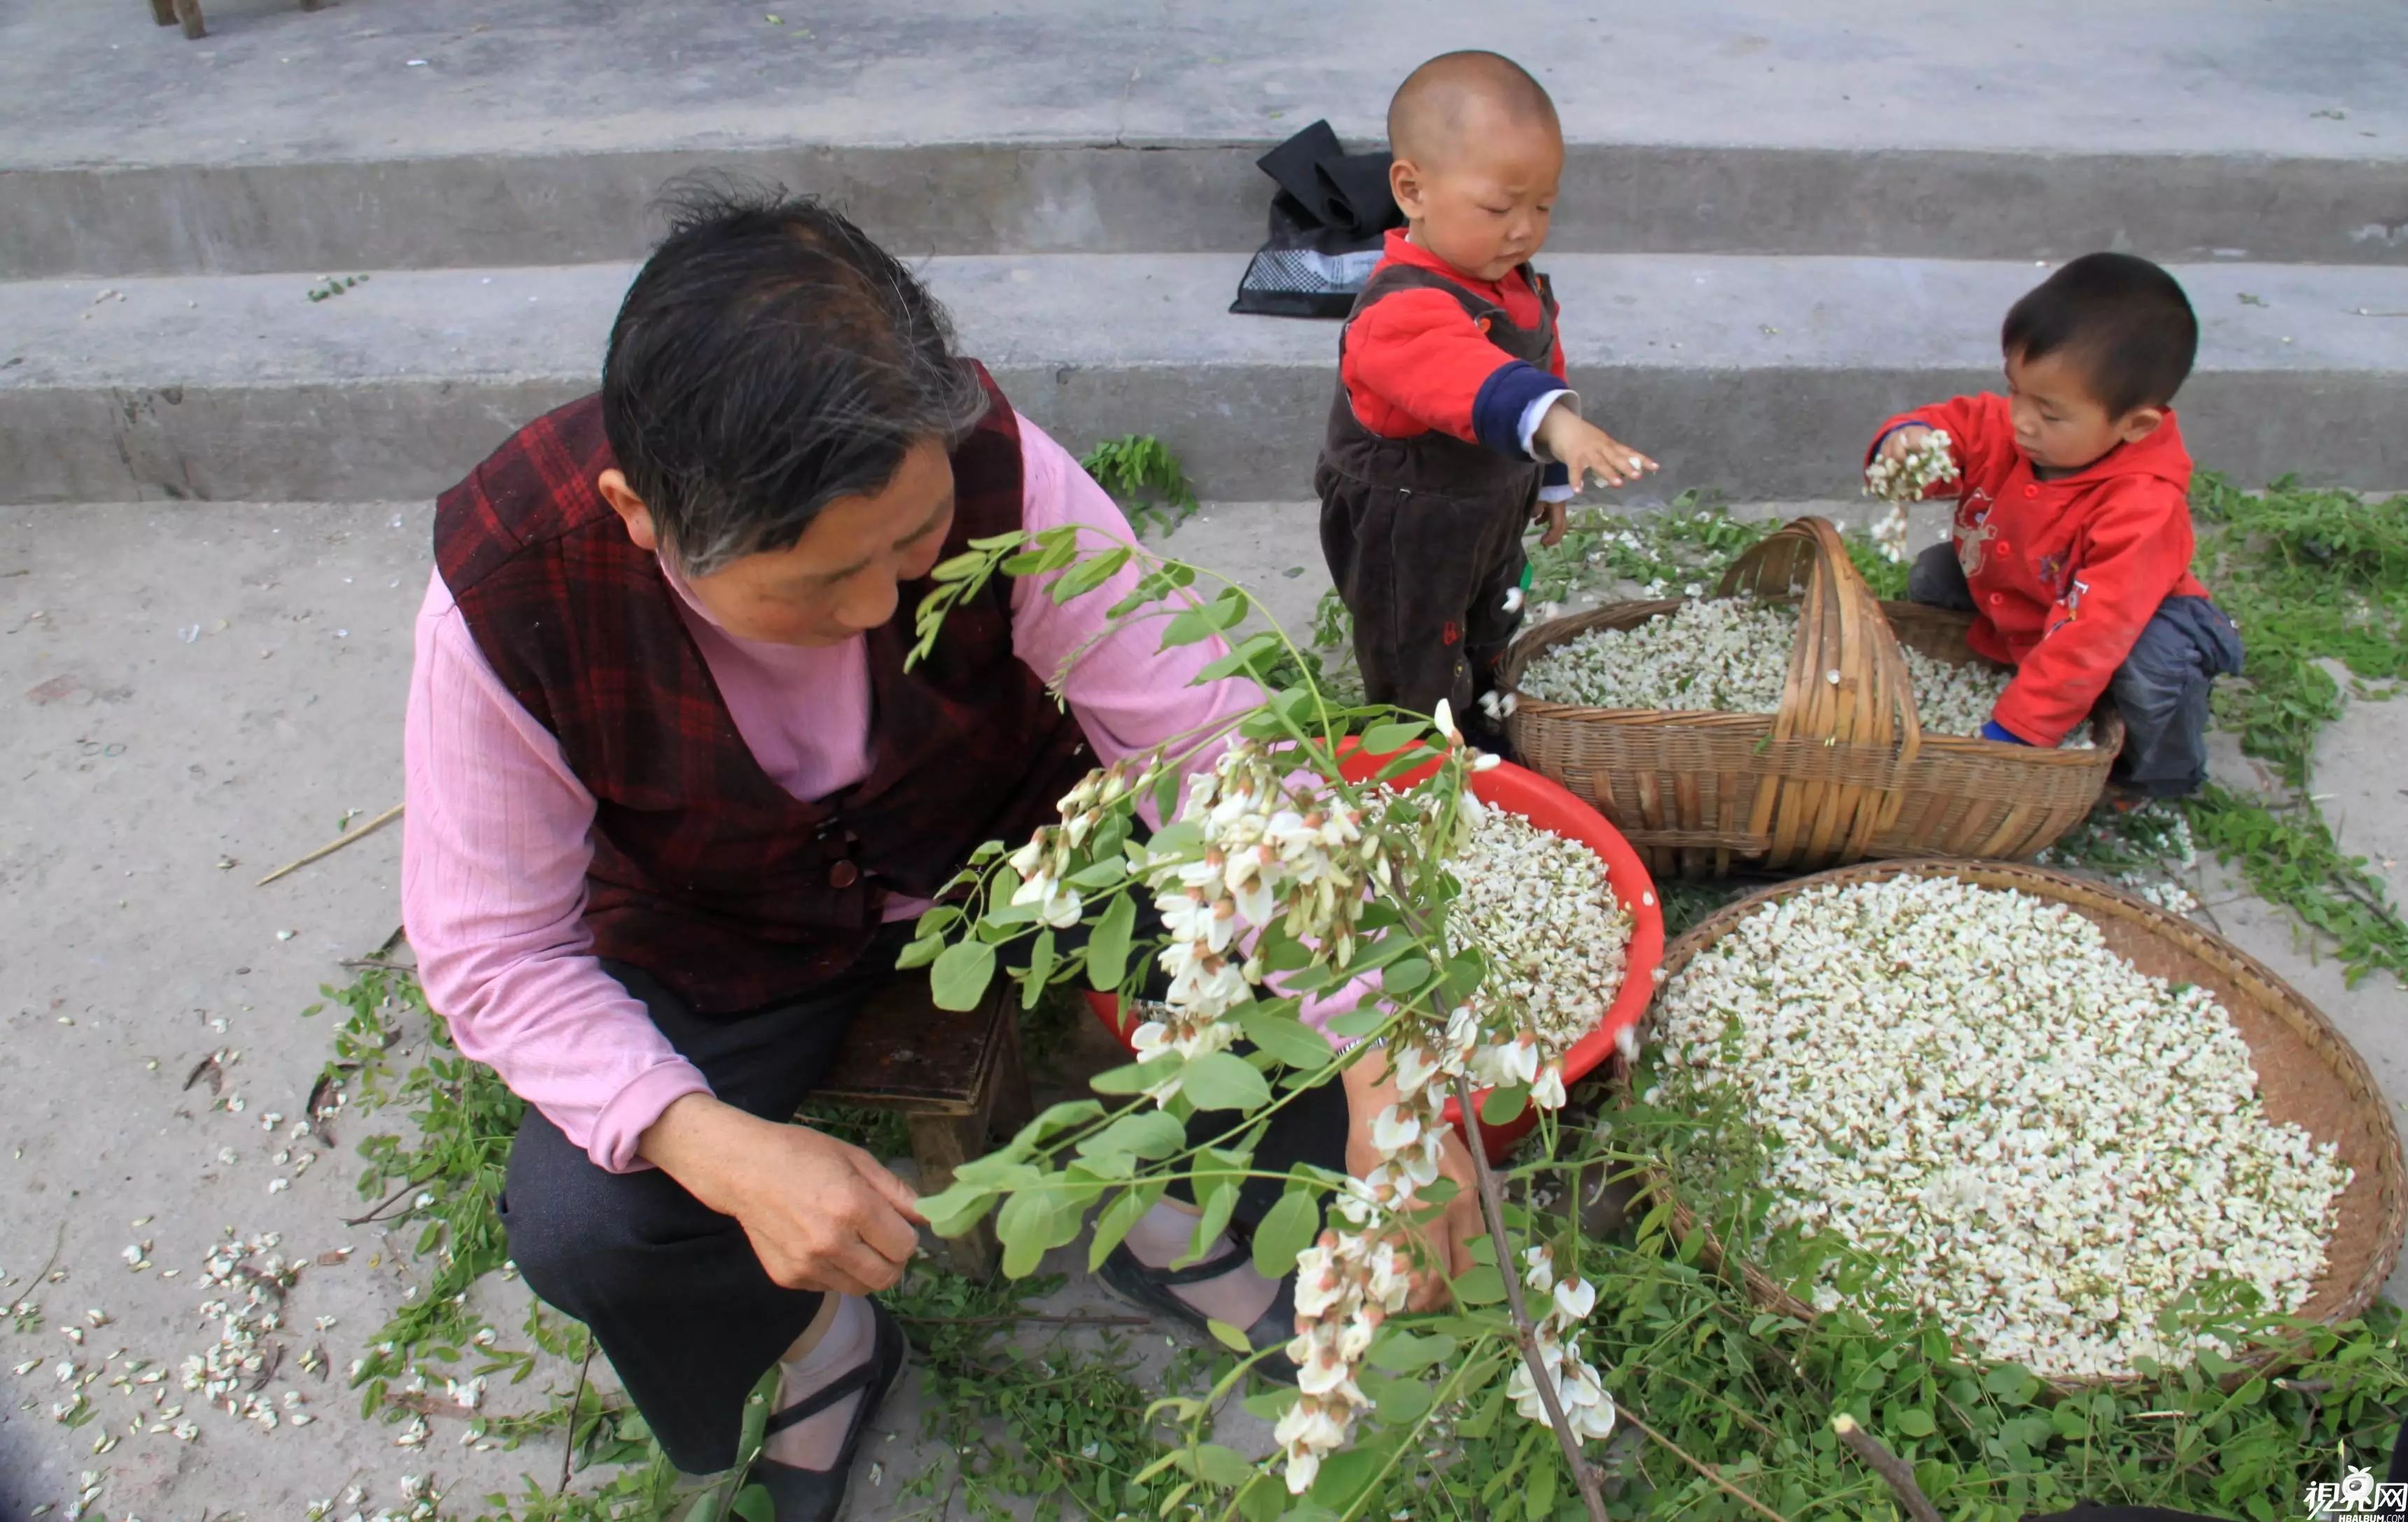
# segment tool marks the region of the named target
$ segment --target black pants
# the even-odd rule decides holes
[[[2126,740],[2113,769],[2113,781],[2128,791],[2154,797],[2182,797],[2194,791],[2206,780],[2210,688],[2215,676],[2241,674],[2243,654],[2237,631],[2229,619],[2206,597],[2174,596],[2161,604],[2112,679],[2108,693],[2126,723]],[[1975,607],[1953,542],[1924,550],[1910,571],[1909,596],[1916,602],[1970,611]]]
[[[1526,563],[1521,538],[1534,507],[1538,474],[1533,467],[1496,492],[1430,491],[1369,484],[1324,464],[1315,483],[1322,498],[1321,537],[1331,576],[1353,618],[1354,652],[1369,700],[1426,715],[1444,697],[1466,730],[1484,730],[1475,699],[1495,685],[1494,668],[1521,623],[1521,613],[1506,610],[1507,594],[1518,586]]]
[[[809,1325],[820,1305],[820,1293],[782,1288],[768,1279],[738,1221],[710,1210],[657,1169],[616,1175],[601,1169],[538,1112],[529,1109],[512,1148],[501,1208],[513,1260],[542,1300],[586,1324],[670,1459],[688,1473],[714,1472],[735,1463],[744,1400],[762,1374]],[[909,927],[882,935],[847,976],[798,1001],[729,1017],[701,1016],[639,968],[606,963],[681,1055],[699,1069],[720,1099],[764,1118],[787,1121],[825,1072],[856,1010],[885,978],[926,976],[891,970]],[[1306,1161],[1342,1171],[1347,1124],[1343,1091],[1333,1081],[1275,1113],[1255,1156],[1270,1168]],[[1244,1233],[1277,1202],[1280,1182],[1255,1178],[1241,1188],[1232,1229]],[[1230,1112],[1207,1112],[1190,1127],[1196,1142],[1219,1135],[1237,1118]]]

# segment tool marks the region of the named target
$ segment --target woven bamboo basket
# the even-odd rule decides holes
[[[2250,1047],[2269,1118],[2300,1125],[2320,1143],[2332,1142],[2353,1176],[2341,1199],[2323,1271],[2298,1314],[2306,1321],[2329,1324],[2353,1317],[2372,1305],[2394,1270],[2408,1226],[2408,1169],[2388,1106],[2363,1059],[2321,1012],[2260,962],[2190,921],[2096,881],[2020,864],[1927,859],[1859,865],[1782,883],[1735,901],[1694,926],[1669,948],[1661,964],[1667,982],[1752,912],[1809,887],[1866,883],[1901,875],[1944,875],[1982,886],[2013,889],[2067,905],[2100,926],[2111,949],[2145,973],[2213,992]],[[1735,1271],[1757,1305],[1809,1321],[1815,1313],[1775,1280],[1727,1250],[1708,1230],[1705,1251],[1726,1272]],[[1662,1170],[1645,1176],[1646,1190],[1670,1203],[1674,1230],[1684,1238],[1701,1224]],[[2253,1350],[2242,1362],[2261,1370],[2292,1357],[2296,1349],[2280,1343]],[[2138,1383],[2121,1379],[2045,1381],[2060,1392]],[[1621,1095],[1628,1096],[1628,1070],[1617,1067]]]
[[[1538,700],[1518,689],[1524,669],[1543,651],[1597,628],[1628,628],[1681,608],[1681,599],[1621,602],[1544,624],[1518,637],[1498,673],[1516,702],[1508,729],[1520,759],[1602,811],[1658,876],[1722,876],[1736,867],[1801,872],[1876,857],[1942,854],[2014,858],[2042,851],[2095,807],[2123,737],[2121,722],[2105,704],[2094,718],[2095,750],[2048,750],[1924,732],[1899,645],[1958,665],[1978,659],[1964,639],[1971,615],[1875,599],[1828,520],[1796,519],[1742,554],[1721,579],[1716,596],[1750,595],[1797,605],[1800,626],[1778,710],[1770,714],[1598,709]]]

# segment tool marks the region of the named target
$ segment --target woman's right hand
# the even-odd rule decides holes
[[[643,1135],[638,1155],[662,1169],[703,1203],[738,1221],[769,1279],[786,1288],[864,1295],[892,1287],[917,1249],[916,1226],[923,1223],[914,1193],[867,1152],[808,1127],[762,1120],[704,1093],[677,1098]]]

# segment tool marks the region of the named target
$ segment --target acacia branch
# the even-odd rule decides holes
[[[1789,1522],[1786,1517],[1734,1486],[1723,1477],[1718,1467],[1697,1458],[1668,1438],[1656,1430],[1626,1407],[1618,1412],[1619,1418],[1658,1445],[1666,1449],[1720,1490],[1773,1522]]]
[[[1536,1327],[1527,1310],[1503,1216],[1501,1190],[1488,1161],[1474,1098],[1467,1077],[1458,1074],[1452,1084],[1463,1120],[1483,1215],[1494,1247],[1519,1351],[1544,1408],[1563,1457],[1576,1483],[1591,1522],[1607,1522],[1607,1513],[1597,1472],[1584,1457],[1580,1439],[1572,1431],[1557,1395],[1554,1371],[1544,1366],[1538,1349]]]
[[[1943,1522],[1942,1515],[1920,1489],[1910,1467],[1873,1434],[1867,1430],[1844,1411],[1832,1418],[1832,1430],[1868,1468],[1871,1469],[1886,1483],[1914,1522]]]

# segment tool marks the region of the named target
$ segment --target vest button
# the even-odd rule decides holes
[[[858,882],[860,874],[856,866],[852,861],[838,860],[828,870],[827,880],[830,886],[838,890],[850,888]]]
[[[2023,495],[2028,498],[2037,497],[2038,493],[2037,484],[2028,483],[2024,488]]]

